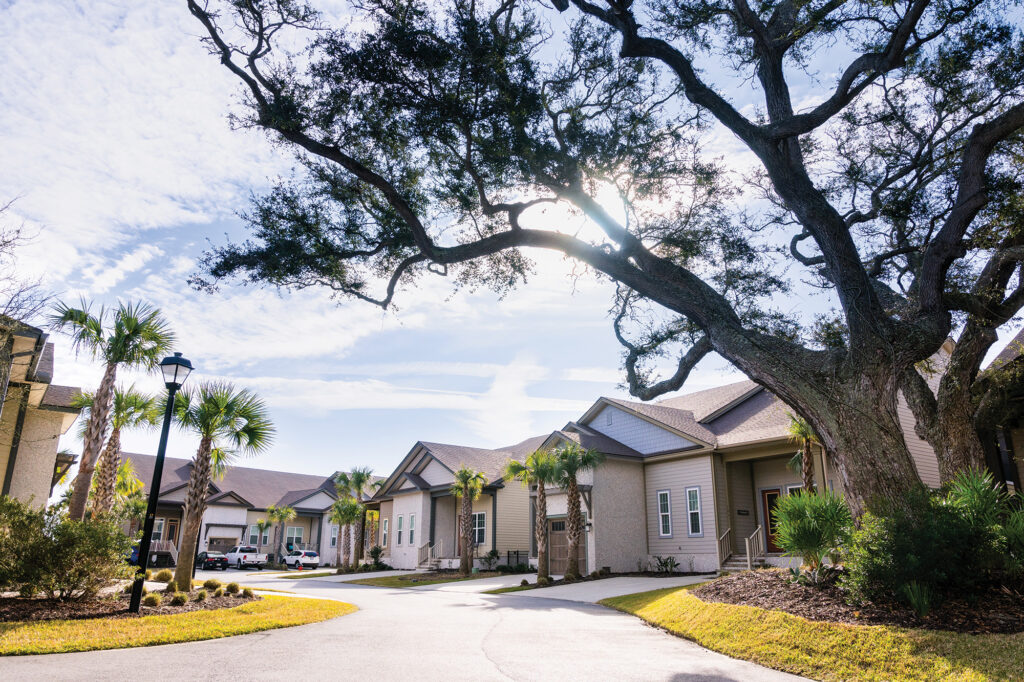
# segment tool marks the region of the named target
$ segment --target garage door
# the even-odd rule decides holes
[[[239,542],[237,538],[211,537],[208,544],[208,551],[215,551],[225,553]]]
[[[569,553],[569,546],[567,534],[567,522],[563,519],[549,520],[549,573],[556,575],[563,575],[567,568]],[[587,572],[585,538],[581,538],[578,550],[579,568],[582,574]]]

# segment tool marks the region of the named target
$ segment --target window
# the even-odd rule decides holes
[[[480,546],[484,545],[486,538],[486,516],[485,512],[472,513],[472,536],[474,544]]]
[[[670,491],[667,490],[657,491],[659,527],[659,537],[672,537],[672,532],[671,507]]]
[[[302,527],[288,527],[286,534],[286,543],[299,544],[303,543],[304,528]]]
[[[415,545],[414,535],[415,533],[415,524],[416,514],[409,514],[409,545]]]
[[[396,545],[400,546],[402,544],[403,526],[403,516],[399,515],[397,518],[397,536]]]
[[[388,545],[389,519],[386,518],[382,520],[381,533],[381,547],[385,549]]]
[[[339,526],[335,525],[331,525],[330,547],[335,547],[337,546],[339,530]]]
[[[688,536],[703,536],[701,512],[700,487],[685,488],[687,503],[688,525]]]
[[[158,541],[162,540],[165,519],[161,518],[154,519],[154,524],[152,533],[151,537],[152,541]]]
[[[269,527],[263,531],[262,540],[259,536],[259,528],[255,525],[250,525],[248,532],[248,540],[249,544],[256,545],[264,544],[263,545],[269,544]]]

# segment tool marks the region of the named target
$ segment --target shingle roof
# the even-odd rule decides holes
[[[65,409],[74,409],[73,404],[74,398],[81,393],[80,387],[63,386],[51,384],[47,386],[41,402],[41,406]]]
[[[989,365],[989,368],[998,368],[1016,359],[1024,354],[1024,328],[1022,328],[1015,336],[992,361]]]
[[[790,408],[771,392],[762,390],[708,423],[708,427],[716,434],[717,444],[720,447],[750,443],[769,439],[788,438],[789,414]]]
[[[609,402],[625,408],[669,427],[683,434],[712,445],[715,441],[715,434],[697,421],[691,411],[669,407],[658,404],[638,403],[609,398],[604,398]]]
[[[505,466],[509,460],[518,459],[527,455],[540,446],[546,438],[546,435],[531,438],[510,446],[494,449],[488,449],[448,444],[425,442],[419,442],[429,453],[454,472],[464,465],[481,472],[486,476],[489,482],[494,482],[500,479]]]
[[[592,449],[607,455],[616,455],[635,458],[643,458],[642,454],[618,441],[599,433],[590,431],[577,431],[557,430],[555,434],[567,440],[575,442],[585,449]]]
[[[222,492],[233,492],[251,503],[258,509],[264,509],[271,505],[290,505],[319,491],[324,491],[333,496],[334,492],[333,477],[283,472],[255,468],[234,466],[227,470],[222,480],[214,481],[214,485]],[[162,494],[189,482],[191,459],[166,458],[161,485]],[[156,456],[124,452],[124,456],[132,461],[136,474],[148,488],[151,482]]]
[[[50,341],[45,344],[35,369],[35,373],[33,380],[47,383],[51,381],[54,373],[54,344]]]
[[[709,416],[759,387],[753,380],[744,380],[732,383],[659,401],[656,404],[661,406],[690,411],[695,419],[699,422],[703,422]]]

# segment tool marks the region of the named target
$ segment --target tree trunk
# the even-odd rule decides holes
[[[212,461],[211,457],[212,439],[208,437],[202,437],[191,470],[184,510],[184,527],[181,546],[178,553],[178,560],[173,580],[179,592],[191,592],[193,567],[197,551],[197,545],[202,517],[206,509],[209,486],[212,479]]]
[[[803,486],[805,493],[812,493],[814,490],[814,468],[812,442],[808,437],[802,440],[802,451],[801,470],[803,482]],[[824,492],[825,486],[823,481],[821,488]]]
[[[276,540],[276,550],[275,563],[280,564],[284,564],[283,559],[285,551],[284,547],[285,541],[285,528],[284,523],[286,522],[282,520],[278,524]]]
[[[351,524],[345,524],[344,529],[343,562],[347,569],[351,566],[351,528]]]
[[[536,517],[535,522],[535,537],[537,545],[538,557],[538,581],[549,578],[547,550],[547,516],[546,495],[544,481],[538,482]]]
[[[109,362],[106,366],[101,382],[95,393],[84,437],[82,454],[78,473],[75,480],[72,496],[69,505],[69,519],[83,521],[96,462],[100,453],[108,424],[116,375],[117,365]]]
[[[93,502],[93,514],[107,514],[112,508],[116,491],[117,473],[120,463],[121,448],[120,441],[120,429],[113,429],[98,463],[95,474],[96,479],[95,498]]]
[[[583,528],[579,489],[576,475],[568,477],[566,490],[567,494],[567,534],[569,555],[565,577],[569,579],[579,578],[578,550]]]
[[[342,558],[343,536],[343,531],[339,523],[338,532],[336,539],[336,566],[339,570],[344,566]]]
[[[354,541],[353,562],[356,567],[358,567],[362,559],[364,552],[364,535],[366,510],[364,508],[357,518],[354,530]]]
[[[464,576],[470,575],[472,568],[472,500],[469,494],[463,494],[460,524],[461,543],[460,562],[460,573]]]

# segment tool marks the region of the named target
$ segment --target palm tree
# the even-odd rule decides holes
[[[267,508],[268,519],[277,526],[275,533],[276,563],[283,563],[282,558],[284,551],[284,523],[285,523],[295,518],[296,513],[293,508],[286,506],[278,506],[272,505]]]
[[[536,451],[527,457],[525,462],[509,461],[504,472],[504,478],[518,480],[525,486],[537,485],[537,493],[535,528],[535,537],[538,553],[538,582],[545,582],[549,580],[547,553],[547,513],[545,484],[557,482],[558,467],[556,459],[549,453],[542,451]]]
[[[335,482],[339,497],[351,497],[361,503],[363,494],[369,491],[373,482],[372,470],[368,467],[354,468],[350,473],[341,472],[337,475]],[[357,567],[362,558],[364,549],[365,507],[363,507],[364,511],[354,522],[354,538],[355,542],[353,556],[353,562]],[[346,526],[346,535],[349,531],[350,526]]]
[[[102,307],[96,315],[90,313],[90,305],[83,301],[79,309],[58,302],[50,318],[51,328],[69,333],[76,352],[86,350],[94,358],[102,359],[105,364],[104,374],[95,393],[86,428],[81,459],[69,507],[69,517],[74,520],[83,520],[94,470],[107,429],[118,367],[152,369],[170,350],[174,341],[174,336],[160,311],[156,308],[144,303],[120,303],[113,313]]]
[[[145,493],[145,486],[135,473],[131,460],[126,459],[121,461],[117,471],[115,485],[113,510],[116,517],[129,522],[129,534],[133,535],[145,516],[147,505]]]
[[[126,388],[116,387],[114,391],[110,420],[111,431],[96,467],[93,483],[92,509],[94,514],[109,513],[115,500],[115,492],[121,461],[121,430],[143,427],[151,427],[158,423],[160,415],[159,401],[156,397],[137,391],[133,385]],[[83,410],[90,415],[94,404],[94,395],[90,393],[82,393],[77,395],[73,401],[73,406]],[[89,422],[88,418],[82,426],[80,435],[84,438]]]
[[[804,420],[789,413],[790,423],[787,429],[790,436],[791,441],[798,443],[801,447],[801,451],[791,461],[796,461],[799,456],[800,470],[802,475],[804,491],[809,494],[814,491],[814,471],[812,445],[818,442],[817,436],[810,425]]]
[[[567,491],[567,532],[569,557],[565,577],[569,579],[579,578],[578,548],[583,532],[583,524],[578,483],[578,474],[594,469],[604,461],[604,455],[592,449],[584,449],[574,441],[556,451],[558,483]]]
[[[220,382],[205,382],[194,388],[179,392],[175,398],[174,413],[181,428],[199,435],[200,441],[191,469],[184,510],[184,530],[174,580],[180,591],[190,592],[192,572],[201,520],[206,509],[207,497],[216,466],[222,466],[224,460],[237,454],[253,455],[263,451],[270,445],[274,431],[264,403],[251,391]],[[220,450],[221,465],[215,464],[213,450]]]
[[[339,570],[349,567],[350,562],[350,552],[351,544],[350,529],[352,525],[362,518],[365,511],[365,506],[352,497],[348,496],[335,501],[332,506],[330,516],[332,522],[345,529],[344,539],[338,538],[336,562]]]
[[[472,547],[472,502],[479,497],[483,487],[488,481],[482,473],[463,465],[455,474],[454,481],[450,489],[451,494],[461,499],[460,528],[460,542],[461,546],[460,557],[460,573],[466,577],[470,574],[472,567],[471,553]]]
[[[262,543],[264,535],[268,529],[272,526],[272,521],[262,518],[257,520],[255,524],[258,530],[257,543],[257,553],[262,553]]]

